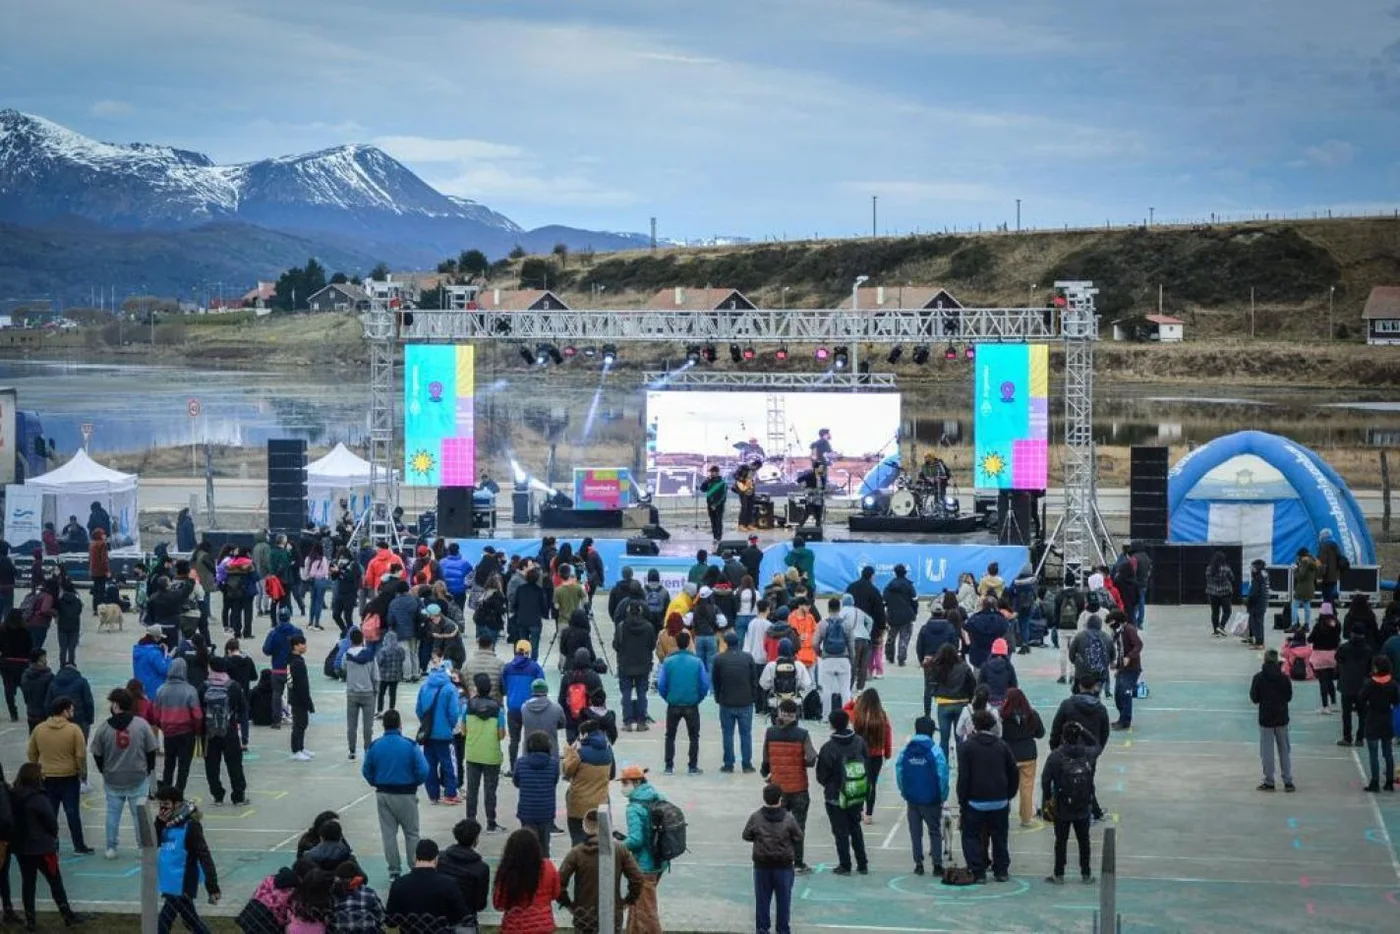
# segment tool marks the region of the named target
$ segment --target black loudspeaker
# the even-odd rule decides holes
[[[1130,538],[1144,541],[1166,541],[1169,533],[1168,508],[1168,449],[1164,447],[1133,446],[1131,450],[1130,473]]]
[[[642,536],[654,540],[669,540],[671,534],[658,524],[646,525],[642,530]]]
[[[998,497],[998,512],[1001,518],[998,534],[999,543],[1005,545],[1030,545],[1033,532],[1033,497],[1029,492],[1001,490]]]
[[[271,532],[296,535],[305,524],[307,517],[307,442],[303,439],[271,439],[267,442],[268,474],[267,479],[268,527]]]
[[[626,554],[630,556],[658,556],[660,552],[659,544],[649,538],[644,536],[630,537],[626,543]]]
[[[731,551],[736,555],[746,548],[748,544],[747,539],[728,539],[720,541],[719,546],[714,552],[714,554],[722,554],[727,551]]]
[[[439,487],[437,493],[437,531],[440,536],[451,538],[460,538],[475,537],[476,533],[473,522],[473,499],[474,487]]]

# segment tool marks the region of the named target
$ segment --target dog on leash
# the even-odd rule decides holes
[[[99,605],[97,610],[98,622],[97,632],[123,632],[124,615],[120,604],[107,603]]]

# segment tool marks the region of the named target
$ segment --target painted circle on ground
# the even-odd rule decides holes
[[[1014,877],[1007,883],[992,883],[962,887],[954,886],[943,886],[931,876],[920,877],[910,874],[893,877],[886,886],[896,892],[918,897],[937,896],[946,896],[957,901],[988,901],[1018,896],[1028,893],[1031,887],[1030,882],[1026,879]],[[923,879],[925,883],[916,889],[902,887],[907,880],[918,880]]]

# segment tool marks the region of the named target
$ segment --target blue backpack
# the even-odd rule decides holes
[[[921,742],[911,741],[905,748],[900,764],[899,783],[905,798],[909,803],[917,805],[932,805],[939,802],[941,793],[938,770],[931,745]]]

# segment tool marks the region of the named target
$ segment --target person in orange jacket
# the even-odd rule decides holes
[[[817,625],[817,620],[811,609],[809,599],[799,598],[797,606],[789,612],[788,623],[802,639],[796,654],[796,660],[805,666],[810,671],[814,669],[816,662],[816,656],[814,642]]]

